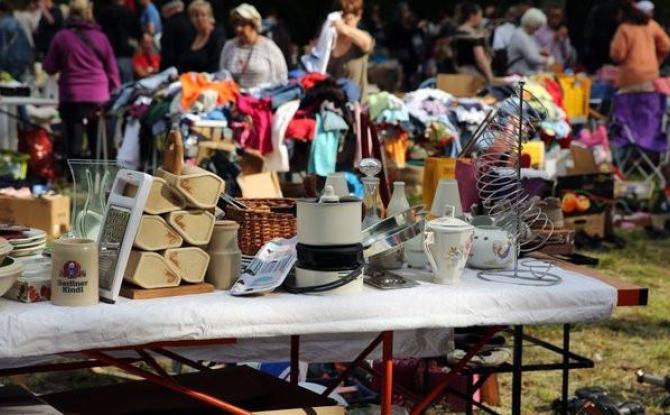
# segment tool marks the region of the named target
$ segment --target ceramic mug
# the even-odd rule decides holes
[[[452,223],[445,222],[441,219],[428,222],[427,229],[424,233],[424,249],[426,256],[434,274],[434,282],[441,284],[454,285],[459,283],[472,247],[473,237],[474,231],[473,227],[461,221],[455,220],[463,224],[453,225],[453,219],[454,210],[452,207],[451,212],[451,217]]]
[[[509,232],[500,227],[489,225],[484,225],[480,226],[476,226],[474,232],[474,238],[472,251],[468,260],[468,266],[481,269],[502,269],[511,266],[514,258],[513,239]]]
[[[95,241],[87,239],[60,239],[53,242],[52,259],[51,302],[56,305],[65,306],[86,306],[98,303],[99,295],[98,249]]]
[[[210,255],[210,260],[206,275],[206,281],[214,285],[216,289],[226,290],[230,289],[237,280],[240,274],[241,252],[239,248],[237,236],[240,225],[233,221],[226,220],[216,222],[211,240],[207,251]]]

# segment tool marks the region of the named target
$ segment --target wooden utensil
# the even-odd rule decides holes
[[[164,156],[163,169],[166,171],[175,175],[181,175],[183,169],[184,151],[183,140],[181,135],[178,130],[173,129],[168,134],[166,141],[166,147]]]
[[[148,289],[139,288],[130,284],[122,286],[120,295],[124,297],[136,300],[188,295],[209,293],[214,291],[214,287],[212,284],[204,283],[195,284],[181,285],[176,287],[172,287]]]

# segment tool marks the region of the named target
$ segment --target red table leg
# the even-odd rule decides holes
[[[354,369],[360,365],[362,361],[366,359],[371,352],[382,342],[384,334],[382,333],[371,342],[357,357],[346,369],[322,394],[322,396],[328,396],[336,389],[338,385],[346,379]]]
[[[126,372],[143,378],[151,382],[170,389],[211,406],[215,407],[235,415],[252,415],[252,413],[236,406],[214,397],[190,388],[180,384],[171,378],[164,378],[160,376],[136,367],[130,364],[99,351],[93,350],[88,350],[80,352],[87,356],[118,368]]]
[[[393,331],[387,331],[383,333],[383,382],[381,400],[381,413],[384,415],[391,415],[393,390]]]
[[[434,387],[424,399],[415,405],[411,412],[411,415],[419,415],[423,413],[429,405],[431,405],[443,392],[446,387],[452,382],[456,375],[462,371],[474,356],[476,354],[489,342],[494,335],[504,328],[500,326],[494,326],[489,329],[481,338],[466,354],[456,365],[452,367],[450,372],[446,376],[439,384]]]
[[[202,371],[211,370],[210,368],[192,360],[184,357],[176,353],[169,350],[163,348],[158,347],[150,350],[153,352],[164,356],[197,370]]]

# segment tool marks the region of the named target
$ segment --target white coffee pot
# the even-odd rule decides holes
[[[474,232],[474,226],[454,217],[455,211],[454,206],[448,206],[446,216],[430,221],[426,224],[426,230],[424,234],[424,250],[434,274],[434,282],[441,284],[454,285],[459,283],[472,247]]]

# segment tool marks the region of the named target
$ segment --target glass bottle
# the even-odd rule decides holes
[[[405,182],[401,181],[397,181],[393,183],[393,191],[391,199],[387,208],[387,217],[390,217],[410,209],[410,205],[408,200],[406,196],[405,186]]]
[[[371,226],[381,221],[381,212],[379,200],[379,185],[380,181],[379,178],[373,177],[362,178],[365,192],[363,202],[365,210],[365,215],[362,224],[362,229],[366,229]]]
[[[363,202],[365,209],[365,215],[362,222],[362,229],[366,229],[371,226],[381,221],[381,204],[379,198],[379,188],[380,180],[375,176],[381,172],[382,168],[381,161],[373,158],[365,158],[360,161],[359,170],[367,177],[363,177],[362,180],[364,187],[364,195]]]

